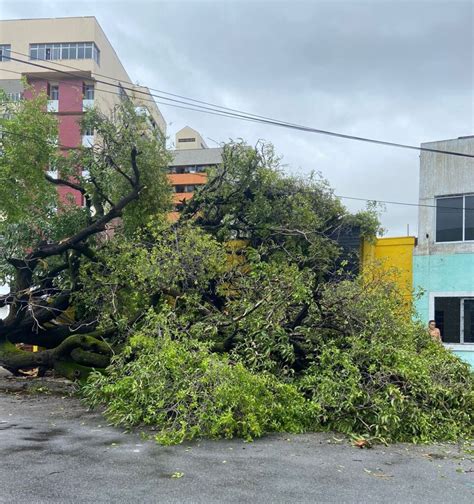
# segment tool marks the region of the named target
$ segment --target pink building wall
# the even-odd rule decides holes
[[[83,81],[74,79],[59,81],[58,125],[59,141],[61,153],[66,156],[69,149],[81,146],[82,138],[80,127],[80,122],[83,112]],[[67,204],[71,203],[79,206],[83,206],[83,196],[79,192],[64,186],[58,186],[58,192],[60,201]],[[47,92],[48,86],[48,81],[44,80],[34,80],[30,82],[32,89],[26,90],[24,94],[26,99],[31,99],[33,94],[37,94],[42,91]],[[78,166],[78,174],[82,168]]]

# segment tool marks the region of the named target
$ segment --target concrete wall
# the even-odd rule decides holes
[[[377,239],[373,244],[365,240],[362,245],[361,261],[362,271],[374,268],[386,275],[397,284],[400,290],[407,299],[411,300],[412,296],[413,274],[413,251],[416,241],[415,237],[389,237]]]
[[[415,255],[462,253],[474,253],[474,242],[456,243],[435,243],[436,232],[436,197],[474,193],[474,159],[427,152],[422,152],[420,156],[420,168],[419,201],[420,205],[429,205],[419,207],[418,244],[415,251]],[[424,143],[422,147],[474,154],[474,137],[461,137],[461,138],[443,141]]]
[[[428,324],[429,320],[434,319],[434,297],[474,297],[474,254],[451,254],[443,255],[437,254],[435,255],[414,256],[414,286],[416,290],[421,291],[421,295],[415,299],[415,307],[421,322]],[[447,347],[452,349],[455,353],[468,362],[474,367],[474,344],[446,344]]]
[[[417,312],[422,322],[427,324],[430,319],[434,319],[434,297],[474,297],[474,242],[450,242],[436,243],[436,198],[442,196],[453,196],[474,193],[474,163],[473,159],[437,153],[422,152],[420,156],[419,229],[418,243],[414,251],[413,265],[414,273],[414,289],[422,292],[421,296],[414,301]],[[465,153],[474,155],[474,137],[461,137],[456,139],[426,143],[422,144],[422,147]],[[446,344],[451,349],[474,367],[474,344]]]

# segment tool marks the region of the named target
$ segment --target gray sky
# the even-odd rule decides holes
[[[112,43],[132,79],[148,86],[250,112],[317,128],[417,145],[421,142],[451,138],[473,134],[473,2],[469,1],[325,1],[173,1],[41,1],[1,0],[0,18],[49,17],[95,15]],[[240,137],[252,144],[261,139],[271,141],[292,173],[306,174],[319,170],[339,195],[411,202],[418,200],[418,153],[333,138],[160,106],[167,122],[170,137],[185,124],[199,130],[209,144]],[[390,235],[405,234],[408,223],[412,234],[416,232],[417,208],[387,205],[382,220]],[[365,204],[343,200],[352,211]]]

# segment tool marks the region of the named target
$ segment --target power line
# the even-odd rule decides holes
[[[210,107],[189,103],[189,98],[184,101],[159,95],[134,88],[125,87],[120,84],[115,84],[98,79],[94,77],[94,80],[105,85],[128,90],[136,94],[141,94],[175,102],[190,106],[198,107],[197,111],[202,112],[206,110],[217,115],[223,115],[234,118],[248,120],[260,123],[283,127],[296,130],[351,140],[364,142],[393,147],[419,151],[420,152],[429,152],[470,158],[474,158],[474,154],[470,154],[453,151],[423,147],[381,140],[365,137],[345,134],[316,128],[308,127],[275,119],[248,113],[242,111],[234,112],[219,106],[213,105]],[[19,62],[33,66],[50,70],[78,78],[83,78],[83,76],[49,66],[20,59],[10,56],[10,59]],[[117,79],[107,76],[106,78],[119,82]],[[196,100],[192,100],[197,103],[207,103]],[[77,72],[82,70],[76,68]]]
[[[437,205],[415,203],[395,201],[389,200],[382,200],[370,198],[354,197],[350,196],[346,196],[334,194],[335,197],[341,199],[353,200],[366,202],[370,202],[395,205],[415,207],[438,208]],[[39,141],[41,138],[36,136],[28,135],[23,134],[3,129],[0,128],[0,133],[5,133],[25,138]],[[460,210],[460,207],[441,207],[445,210]],[[78,147],[65,146],[60,144],[59,146],[65,149],[77,149]],[[474,208],[464,208],[464,210],[474,211]]]
[[[202,106],[190,104],[192,106],[178,105],[174,103],[169,103],[150,98],[150,96],[158,96],[152,94],[140,91],[148,97],[139,99],[143,102],[147,102],[181,109],[225,117],[235,118],[236,114],[229,114],[223,110],[212,111],[214,110],[207,107],[197,108]],[[116,96],[122,97],[121,93],[96,87],[96,91],[115,95]],[[241,116],[239,119],[244,121],[253,122],[262,122],[256,118]],[[42,77],[43,80],[50,82],[68,83],[67,81],[56,79],[50,79]],[[113,85],[110,83],[104,83],[108,85],[124,89],[130,89],[128,88],[123,88],[123,86]],[[10,73],[14,73],[19,75],[23,75],[23,72],[13,71],[9,70]],[[74,75],[75,78],[85,78],[82,76]],[[40,66],[54,70],[53,68],[42,65]],[[186,102],[182,102],[178,100],[172,100],[181,103],[186,104]],[[15,60],[17,61],[21,61],[27,64],[30,63],[22,60]],[[131,89],[134,93],[138,90]],[[161,97],[164,99],[169,100],[169,98]],[[95,81],[101,83],[104,81]]]
[[[323,130],[318,130],[276,120],[254,114],[250,114],[246,117],[247,113],[237,114],[228,114],[225,110],[240,112],[236,109],[232,109],[206,102],[164,92],[164,93],[179,97],[191,101],[221,108],[222,110],[216,110],[198,105],[192,106],[192,104],[178,100],[171,100],[185,105],[178,105],[171,103],[162,102],[149,98],[140,100],[152,103],[156,103],[177,108],[226,117],[236,117],[242,120],[253,122],[261,122],[268,123],[267,118],[274,126],[289,127],[305,131],[321,133],[339,137],[371,142],[395,147],[408,148],[415,150],[432,152],[463,157],[474,158],[474,155],[451,151],[439,150],[375,140],[363,137],[356,137]],[[346,196],[338,195],[334,195],[338,198],[350,200],[398,205],[403,206],[437,208],[436,205],[413,203]],[[70,72],[61,71],[49,66],[9,57],[15,61],[43,68],[82,79],[84,75],[77,75]],[[125,88],[121,85],[109,83],[96,79],[95,81],[112,87],[125,89],[142,94],[169,100],[169,98],[163,97],[133,88]],[[108,93],[120,96],[122,95],[116,92],[100,88],[96,88],[97,91]],[[59,63],[54,64],[74,69],[78,71],[83,71],[76,67]],[[18,71],[6,70],[11,73],[22,75],[24,74]],[[118,81],[117,79],[96,73],[97,75]],[[443,207],[444,209],[460,210],[456,207]],[[3,130],[6,133],[21,135],[20,134]],[[60,146],[66,149],[75,148],[61,145]],[[55,79],[54,82],[68,82]],[[14,51],[10,51],[19,54],[26,55]],[[43,79],[52,82],[52,79]],[[474,210],[467,208],[464,210]],[[27,138],[35,138],[31,136]]]
[[[385,200],[372,199],[356,197],[346,196],[339,195],[335,194],[336,197],[342,199],[370,202],[386,204],[400,205],[403,206],[417,207],[438,208],[437,205],[425,204],[405,202]],[[443,207],[443,209],[459,210],[459,208],[455,207]],[[474,210],[474,208],[466,208],[465,210]]]
[[[186,100],[197,103],[214,107],[233,112],[244,113],[243,111],[236,109],[219,105],[213,103],[200,100],[169,92],[155,88],[147,86],[143,86],[150,90],[167,95]],[[118,82],[123,82],[134,87],[141,84],[137,84],[130,81],[122,81],[114,77],[111,77],[94,71],[94,75],[112,80]],[[56,61],[55,60],[53,64],[78,71],[83,71],[77,67]],[[269,117],[263,116],[256,114],[246,112],[245,114],[251,116],[258,118],[266,119],[270,119]],[[16,51],[10,50],[11,53],[17,54],[28,58],[31,57],[27,54]]]

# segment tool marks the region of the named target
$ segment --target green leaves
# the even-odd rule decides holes
[[[82,390],[87,402],[92,405],[106,403],[106,416],[112,423],[130,426],[143,424],[156,426],[157,433],[156,440],[163,444],[173,444],[197,437],[240,437],[251,439],[272,431],[287,431],[298,432],[304,429],[304,400],[292,385],[280,383],[275,377],[264,373],[257,375],[250,373],[241,363],[233,364],[226,358],[210,353],[208,345],[176,334],[170,326],[166,317],[150,316],[145,327],[136,335],[110,368],[108,376],[96,374]],[[135,355],[136,359],[130,360],[130,355]]]
[[[48,168],[51,159],[56,148],[57,136],[57,123],[54,115],[45,113],[47,98],[45,94],[39,94],[32,99],[19,102],[8,102],[5,93],[0,90],[0,100],[3,114],[0,120],[0,208],[1,222],[18,223],[29,215],[36,215],[42,212],[44,208],[51,208],[55,201],[55,189],[45,180],[44,173]]]
[[[355,282],[346,282],[327,286],[321,300],[325,318],[331,321],[334,328],[321,333],[318,339],[319,351],[312,364],[298,380],[301,392],[309,399],[319,405],[321,413],[320,422],[323,427],[386,441],[425,442],[456,439],[473,436],[474,414],[474,383],[468,365],[462,362],[448,350],[432,341],[424,328],[410,318],[408,309],[394,285],[381,281],[370,283],[361,279]],[[337,327],[344,328],[343,335],[338,334]]]
[[[125,232],[130,235],[142,225],[146,225],[149,219],[158,215],[162,215],[171,209],[171,190],[166,175],[170,156],[166,149],[165,140],[161,135],[155,136],[150,132],[145,115],[137,114],[132,102],[125,101],[113,111],[111,117],[92,109],[85,114],[82,124],[83,129],[93,129],[100,140],[92,149],[82,149],[78,154],[77,164],[87,167],[88,174],[85,180],[87,188],[93,201],[99,200],[102,206],[106,207],[112,202],[117,202],[130,192],[131,184],[138,176],[141,187],[139,198],[128,205],[121,214]],[[135,147],[138,152],[137,163],[138,175],[135,171],[130,153]]]

